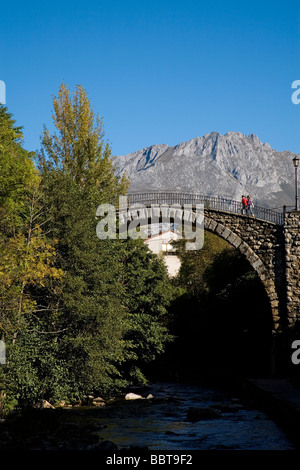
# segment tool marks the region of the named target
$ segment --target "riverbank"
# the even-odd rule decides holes
[[[238,391],[240,398],[251,402],[265,413],[285,431],[295,446],[296,450],[300,450],[300,387],[288,378],[280,378],[266,377],[262,378],[248,377],[241,377],[225,373],[217,372],[215,375],[208,375],[205,379],[206,383],[215,386],[221,386],[231,392]]]
[[[241,393],[247,398],[251,399],[273,419],[281,427],[286,431],[298,450],[300,449],[300,388],[296,387],[290,380],[281,378],[244,378],[240,380]]]

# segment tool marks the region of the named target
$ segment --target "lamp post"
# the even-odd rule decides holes
[[[299,157],[297,156],[296,155],[293,159],[293,164],[295,168],[295,210],[298,211],[298,188],[297,175],[297,171],[299,163]]]

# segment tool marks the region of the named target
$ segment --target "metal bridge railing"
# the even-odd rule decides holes
[[[128,202],[129,204],[158,205],[166,204],[171,205],[178,204],[182,205],[187,204],[194,205],[199,204],[203,204],[205,209],[207,209],[230,212],[241,215],[242,213],[242,205],[240,201],[236,201],[225,197],[215,196],[208,196],[190,193],[170,192],[154,192],[128,193]],[[254,217],[279,225],[283,225],[284,221],[284,214],[285,213],[255,205],[253,208]]]

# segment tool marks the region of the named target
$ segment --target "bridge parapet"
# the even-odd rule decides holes
[[[205,209],[224,211],[237,214],[242,214],[242,208],[241,201],[237,201],[226,197],[214,196],[207,196],[193,193],[150,191],[152,192],[130,193],[128,195],[128,200],[129,204],[141,204],[146,206],[153,205],[161,205],[165,204],[172,205],[190,205],[203,204]],[[255,205],[254,212],[255,217],[279,225],[283,225],[284,221],[284,213],[271,209]]]

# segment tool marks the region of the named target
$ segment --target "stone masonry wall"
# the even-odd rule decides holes
[[[285,242],[286,277],[287,301],[287,313],[289,326],[293,326],[295,323],[300,321],[300,211],[295,212],[289,212],[285,214],[284,232]]]

